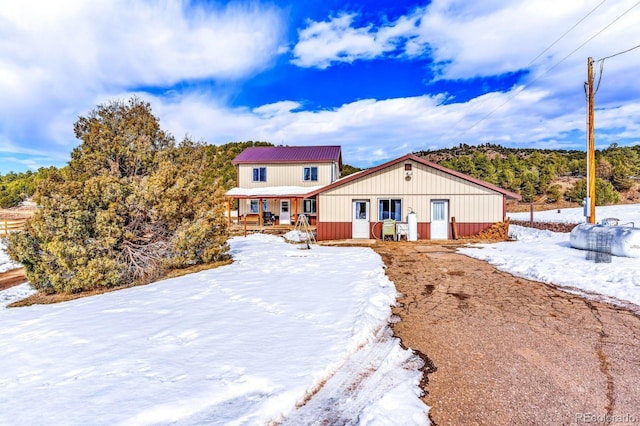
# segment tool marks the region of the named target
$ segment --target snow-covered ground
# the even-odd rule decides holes
[[[20,267],[20,265],[15,263],[11,261],[5,250],[6,246],[2,238],[0,238],[0,273]]]
[[[596,206],[596,221],[599,222],[604,219],[609,218],[618,218],[621,224],[634,222],[635,227],[640,227],[640,205],[636,204],[629,205],[601,206]],[[567,208],[558,210],[536,211],[533,217],[534,221],[539,222],[576,223],[585,223],[584,210],[581,206],[577,208]],[[530,212],[522,212],[520,213],[508,213],[507,215],[511,220],[526,221],[530,220]]]
[[[0,424],[68,424],[264,424],[274,419],[288,425],[311,424],[322,418],[334,424],[427,424],[427,407],[418,400],[421,361],[400,346],[386,325],[395,299],[395,289],[384,274],[380,257],[367,248],[322,247],[303,250],[276,237],[260,235],[230,240],[235,264],[216,269],[140,287],[55,305],[0,310]],[[569,291],[640,304],[640,261],[614,256],[610,264],[587,261],[585,252],[571,248],[568,233],[555,233],[511,225],[509,234],[517,241],[475,245],[459,249],[466,255],[483,259],[512,274],[565,287]],[[640,225],[640,205],[597,207],[597,218],[613,217]],[[535,220],[583,223],[582,208],[535,212]],[[4,305],[31,292],[27,284],[0,292],[0,302]],[[509,216],[528,221],[528,212]],[[0,266],[8,260],[0,249]]]
[[[158,424],[261,425],[275,420],[297,425],[328,419],[331,424],[428,424],[427,407],[419,400],[420,359],[401,347],[388,328],[390,306],[395,302],[396,290],[384,273],[381,257],[367,248],[314,247],[305,251],[274,236],[258,235],[231,239],[234,264],[149,285],[58,304],[0,310],[0,424],[154,425]],[[303,408],[295,407],[312,397]]]
[[[510,236],[517,241],[491,244],[479,244],[459,249],[461,253],[489,262],[504,271],[526,278],[565,287],[570,291],[593,293],[617,300],[630,302],[640,307],[640,259],[612,256],[611,263],[598,263],[586,259],[586,251],[578,250],[571,247],[569,233],[557,233],[510,225]],[[640,227],[640,205],[603,206],[596,209],[596,217],[600,219],[612,217],[619,219],[620,223],[633,222],[636,227]],[[534,220],[540,221],[574,223],[584,222],[582,207],[577,209],[562,209],[560,214],[555,210],[534,213]],[[520,220],[529,220],[529,213],[511,213],[510,218]]]

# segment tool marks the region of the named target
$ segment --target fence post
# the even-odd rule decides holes
[[[244,221],[244,237],[248,236],[247,235],[247,225],[246,221],[247,215],[245,214],[243,215]]]
[[[457,225],[455,217],[451,217],[452,235],[452,236],[454,240],[458,240],[458,232]]]
[[[533,226],[534,218],[534,210],[533,203],[530,203],[530,226]]]

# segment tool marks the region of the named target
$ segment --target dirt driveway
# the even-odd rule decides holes
[[[402,304],[393,310],[402,320],[393,325],[393,330],[406,346],[421,352],[431,360],[435,368],[424,388],[427,393],[423,399],[431,408],[430,417],[436,425],[544,425],[640,423],[640,318],[630,311],[565,293],[547,285],[518,278],[499,271],[485,262],[457,254],[454,246],[413,243],[378,243],[372,247],[384,258],[389,277],[404,296],[397,300]]]

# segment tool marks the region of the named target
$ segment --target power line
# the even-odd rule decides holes
[[[600,67],[598,81],[596,88],[595,87],[594,95],[596,94],[600,86],[601,81],[603,72],[604,64],[605,60],[608,59],[627,53],[634,50],[635,49],[640,48],[640,44],[631,48],[617,53],[600,59],[594,62],[598,62],[600,63]]]
[[[529,63],[525,68],[527,68],[530,66],[539,58],[567,35],[587,18],[608,0],[604,0],[600,3],[564,33],[550,45],[531,61]]]
[[[608,0],[603,0],[599,4],[590,11],[571,27],[560,36],[552,43],[548,46],[527,64],[523,69],[528,69],[532,65],[542,56],[573,30],[606,2]],[[462,133],[455,138],[461,137],[478,124],[477,122],[476,124]],[[458,124],[465,120],[464,116],[453,125],[453,128],[457,127]],[[478,107],[479,109],[480,104],[475,105],[469,112],[474,112]]]
[[[640,4],[640,0],[607,25],[559,61],[528,83],[518,88],[512,95],[507,98],[507,100],[492,110],[486,115],[477,121],[470,127],[456,137],[456,139],[461,137],[474,128],[479,124],[488,118],[494,113],[508,103],[522,92],[523,90],[539,80],[566,60],[592,40],[599,35],[624,16]],[[632,50],[639,46],[637,46],[628,50]],[[627,51],[616,54],[616,55],[624,53]]]
[[[613,57],[621,55],[625,53],[627,53],[635,49],[640,48],[640,45],[637,45],[631,48],[617,53],[600,59],[595,62],[598,62],[603,61],[607,59],[613,58]]]

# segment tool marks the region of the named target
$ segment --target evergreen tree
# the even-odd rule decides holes
[[[552,203],[554,203],[558,201],[562,198],[562,193],[561,186],[557,184],[553,184],[548,187],[546,195],[547,195],[547,202]]]
[[[611,183],[600,178],[596,178],[596,199],[595,201],[596,205],[609,205],[619,202],[619,194],[612,185]],[[586,179],[581,179],[575,183],[573,187],[565,193],[565,197],[568,201],[572,201],[581,203],[587,196],[587,186]]]
[[[32,196],[34,192],[36,182],[41,171],[35,173],[31,171],[21,173],[10,172],[3,176],[0,174],[0,208],[9,208],[17,206],[23,201]]]
[[[38,183],[35,198],[42,207],[28,223],[25,232],[10,235],[7,251],[13,259],[23,264],[31,284],[38,289],[51,293],[60,292],[72,293],[97,288],[147,282],[158,277],[167,270],[225,258],[227,233],[221,189],[217,182],[206,182],[201,178],[209,168],[205,147],[187,140],[176,146],[172,137],[162,130],[148,103],[133,97],[128,103],[114,102],[99,106],[86,117],[80,117],[75,126],[75,134],[82,142],[73,152],[69,165],[59,171],[51,171]]]

